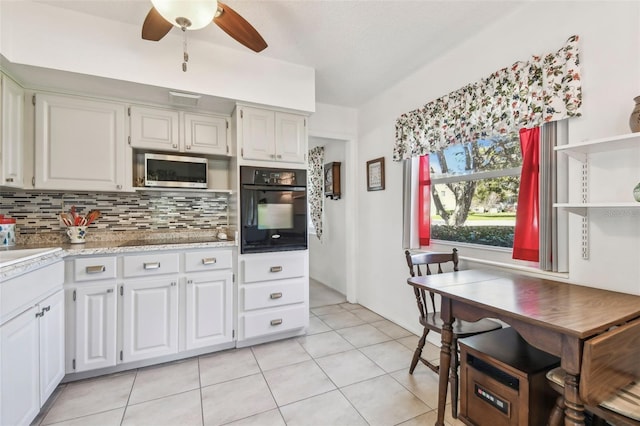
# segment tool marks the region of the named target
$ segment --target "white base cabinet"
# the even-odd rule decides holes
[[[230,341],[233,330],[233,309],[220,309],[226,306],[232,307],[233,302],[232,285],[232,272],[193,274],[187,276],[186,285],[186,334],[185,345],[187,350],[210,346]]]
[[[72,374],[101,370],[110,371],[126,369],[128,363],[152,365],[155,359],[163,361],[169,356],[179,357],[181,352],[204,348],[223,349],[233,346],[234,335],[233,306],[233,248],[204,248],[178,251],[166,250],[97,256],[80,256],[66,260],[67,324],[67,349],[66,372]]]
[[[42,279],[46,281],[47,292],[36,299],[35,303],[28,302],[19,306],[13,306],[21,311],[0,324],[0,425],[29,425],[60,382],[64,375],[65,346],[64,339],[64,298],[61,286],[63,279],[61,262],[43,268],[9,280],[1,285],[11,286],[15,284],[23,289],[22,294],[27,293],[30,287],[37,286],[42,289]],[[15,295],[7,294],[12,300]]]
[[[123,334],[122,361],[126,363],[176,353],[178,349],[178,299],[177,276],[166,277],[125,282],[123,286]]]
[[[308,251],[293,251],[242,255],[240,261],[238,315],[238,346],[247,346],[253,344],[304,333],[309,321],[309,296]]]
[[[75,351],[70,354],[75,362],[75,371],[80,372],[100,368],[116,366],[116,333],[117,327],[116,282],[111,282],[106,284],[80,286],[72,292],[75,303]]]

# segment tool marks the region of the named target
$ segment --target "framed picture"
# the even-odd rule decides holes
[[[332,199],[340,199],[341,194],[340,191],[340,170],[341,162],[333,162],[324,165],[324,195]]]
[[[384,160],[384,156],[373,160],[367,161],[367,191],[385,190]]]

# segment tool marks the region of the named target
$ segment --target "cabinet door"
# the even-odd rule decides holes
[[[12,80],[3,75],[2,78],[2,105],[0,121],[0,127],[2,130],[0,137],[0,157],[3,161],[0,165],[0,186],[12,187],[19,188],[23,188],[23,151],[24,133],[23,129],[24,117],[24,92],[22,88]]]
[[[307,144],[306,123],[306,117],[298,115],[278,112],[275,112],[275,119],[276,157],[276,161],[282,161],[298,163],[304,163],[306,160]]]
[[[184,119],[185,135],[184,144],[185,151],[199,154],[222,155],[226,156],[230,154],[227,143],[227,120],[222,117],[198,114],[184,113]]]
[[[75,351],[75,372],[78,372],[100,368],[116,366],[116,326],[117,322],[116,291],[116,283],[97,285],[80,285],[75,291],[75,334],[76,338]]]
[[[44,94],[36,94],[35,175],[35,189],[106,191],[118,191],[124,189],[126,160],[125,117],[125,105],[76,97]]]
[[[0,425],[29,425],[38,413],[40,409],[39,376],[39,340],[38,321],[36,317],[37,308],[33,307],[0,327]]]
[[[165,151],[180,151],[179,138],[179,114],[177,111],[154,108],[132,106],[130,109],[130,119],[131,147],[136,148],[141,148]]]
[[[154,357],[176,353],[178,348],[178,305],[177,276],[168,278],[160,277],[154,279],[130,281],[123,285],[123,362],[136,361]]]
[[[187,278],[186,291],[186,348],[191,349],[213,345],[232,341],[232,314],[233,310],[232,303],[232,272],[220,272],[211,274],[192,274]]]
[[[242,149],[242,156],[244,159],[265,160],[275,160],[275,143],[274,112],[255,108],[244,107],[241,111],[242,141],[241,145]]]
[[[40,362],[40,405],[44,404],[65,375],[65,329],[64,292],[61,290],[43,301],[38,306],[41,315],[39,320]]]

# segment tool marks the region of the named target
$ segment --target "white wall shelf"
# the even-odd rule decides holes
[[[592,209],[603,209],[614,210],[619,212],[625,209],[635,211],[640,208],[640,203],[610,201],[612,202],[599,202],[593,203],[589,202],[589,156],[593,154],[604,153],[615,151],[631,149],[640,149],[640,133],[631,133],[622,135],[598,139],[581,143],[558,146],[554,148],[556,152],[560,152],[582,163],[581,182],[581,202],[573,203],[555,203],[553,207],[564,209],[571,213],[581,216],[581,235],[582,239],[581,243],[582,259],[589,259],[589,211]]]
[[[613,137],[599,139],[576,144],[564,145],[555,147],[555,151],[564,153],[580,161],[585,162],[587,159],[588,154],[614,151],[615,150],[630,149],[640,147],[640,133],[632,133]]]

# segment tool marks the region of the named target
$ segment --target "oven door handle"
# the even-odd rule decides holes
[[[274,186],[268,185],[257,185],[243,184],[241,188],[253,190],[276,191],[306,191],[306,187],[300,186],[292,186],[272,185]]]

